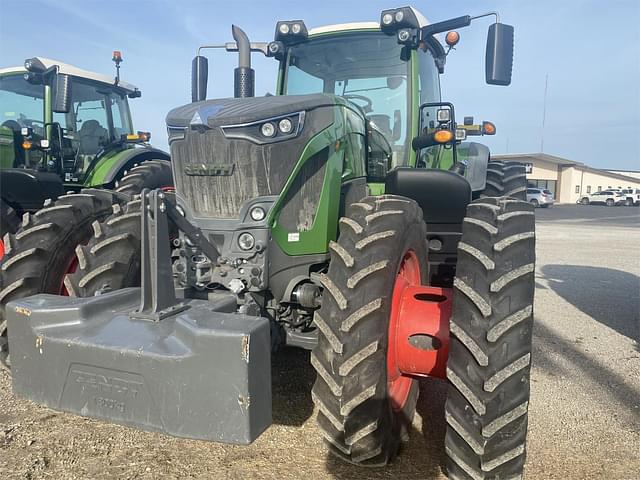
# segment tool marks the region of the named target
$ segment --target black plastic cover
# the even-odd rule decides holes
[[[461,223],[465,215],[467,206],[471,199],[471,187],[465,178],[453,172],[437,169],[428,169],[401,167],[390,171],[386,180],[386,193],[401,195],[413,199],[419,204],[423,211],[424,218],[427,223],[436,223],[440,224],[453,223]]]
[[[41,172],[35,170],[15,168],[16,169],[4,169],[0,170],[0,193],[4,201],[14,206],[21,211],[32,211],[42,208],[43,204],[46,199],[50,199],[54,200],[65,193],[63,185],[59,176],[53,173]]]

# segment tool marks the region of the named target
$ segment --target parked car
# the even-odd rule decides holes
[[[548,190],[544,189],[532,188],[527,188],[527,201],[531,203],[535,207],[542,207],[546,208],[552,206],[554,202],[553,194]]]
[[[578,202],[584,205],[595,204],[604,204],[608,206],[623,205],[626,201],[626,195],[620,192],[612,191],[606,191],[596,192],[586,195],[582,196]]]
[[[626,197],[625,206],[640,206],[640,188],[634,188],[630,189],[623,189],[622,192]]]

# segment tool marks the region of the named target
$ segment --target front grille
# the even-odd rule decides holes
[[[177,193],[184,198],[196,216],[223,219],[237,218],[244,203],[255,197],[280,194],[309,140],[332,123],[333,117],[331,109],[319,108],[310,116],[316,121],[306,121],[303,131],[295,138],[271,144],[259,145],[245,139],[229,139],[224,136],[219,126],[200,130],[186,128],[184,139],[177,138],[171,142],[171,152]]]
[[[203,132],[188,131],[184,140],[173,141],[171,145],[171,153],[176,171],[176,191],[185,198],[198,216],[221,218],[236,218],[244,201],[260,196],[276,194],[280,192],[297,160],[297,155],[279,158],[276,166],[272,160],[273,149],[261,147],[245,140],[229,140],[224,137],[218,127]]]

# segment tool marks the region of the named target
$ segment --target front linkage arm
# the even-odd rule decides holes
[[[159,321],[189,307],[177,299],[174,287],[171,260],[169,226],[169,219],[214,263],[220,255],[216,247],[208,241],[200,229],[194,226],[181,215],[174,203],[174,198],[159,190],[150,191],[146,189],[141,192],[141,297],[140,307],[130,314],[130,318]]]

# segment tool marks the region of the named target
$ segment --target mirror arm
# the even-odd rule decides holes
[[[197,56],[201,56],[201,49],[224,49],[228,52],[237,52],[238,48],[236,42],[227,42],[224,44],[210,45],[206,45],[200,46],[197,50]],[[268,54],[268,42],[250,42],[250,48],[252,52],[258,52],[263,53],[266,57]]]
[[[497,11],[493,11],[489,12],[486,12],[486,13],[471,17],[471,20],[473,20],[489,16],[495,16],[496,20],[496,23],[500,23],[500,19],[499,14]]]

